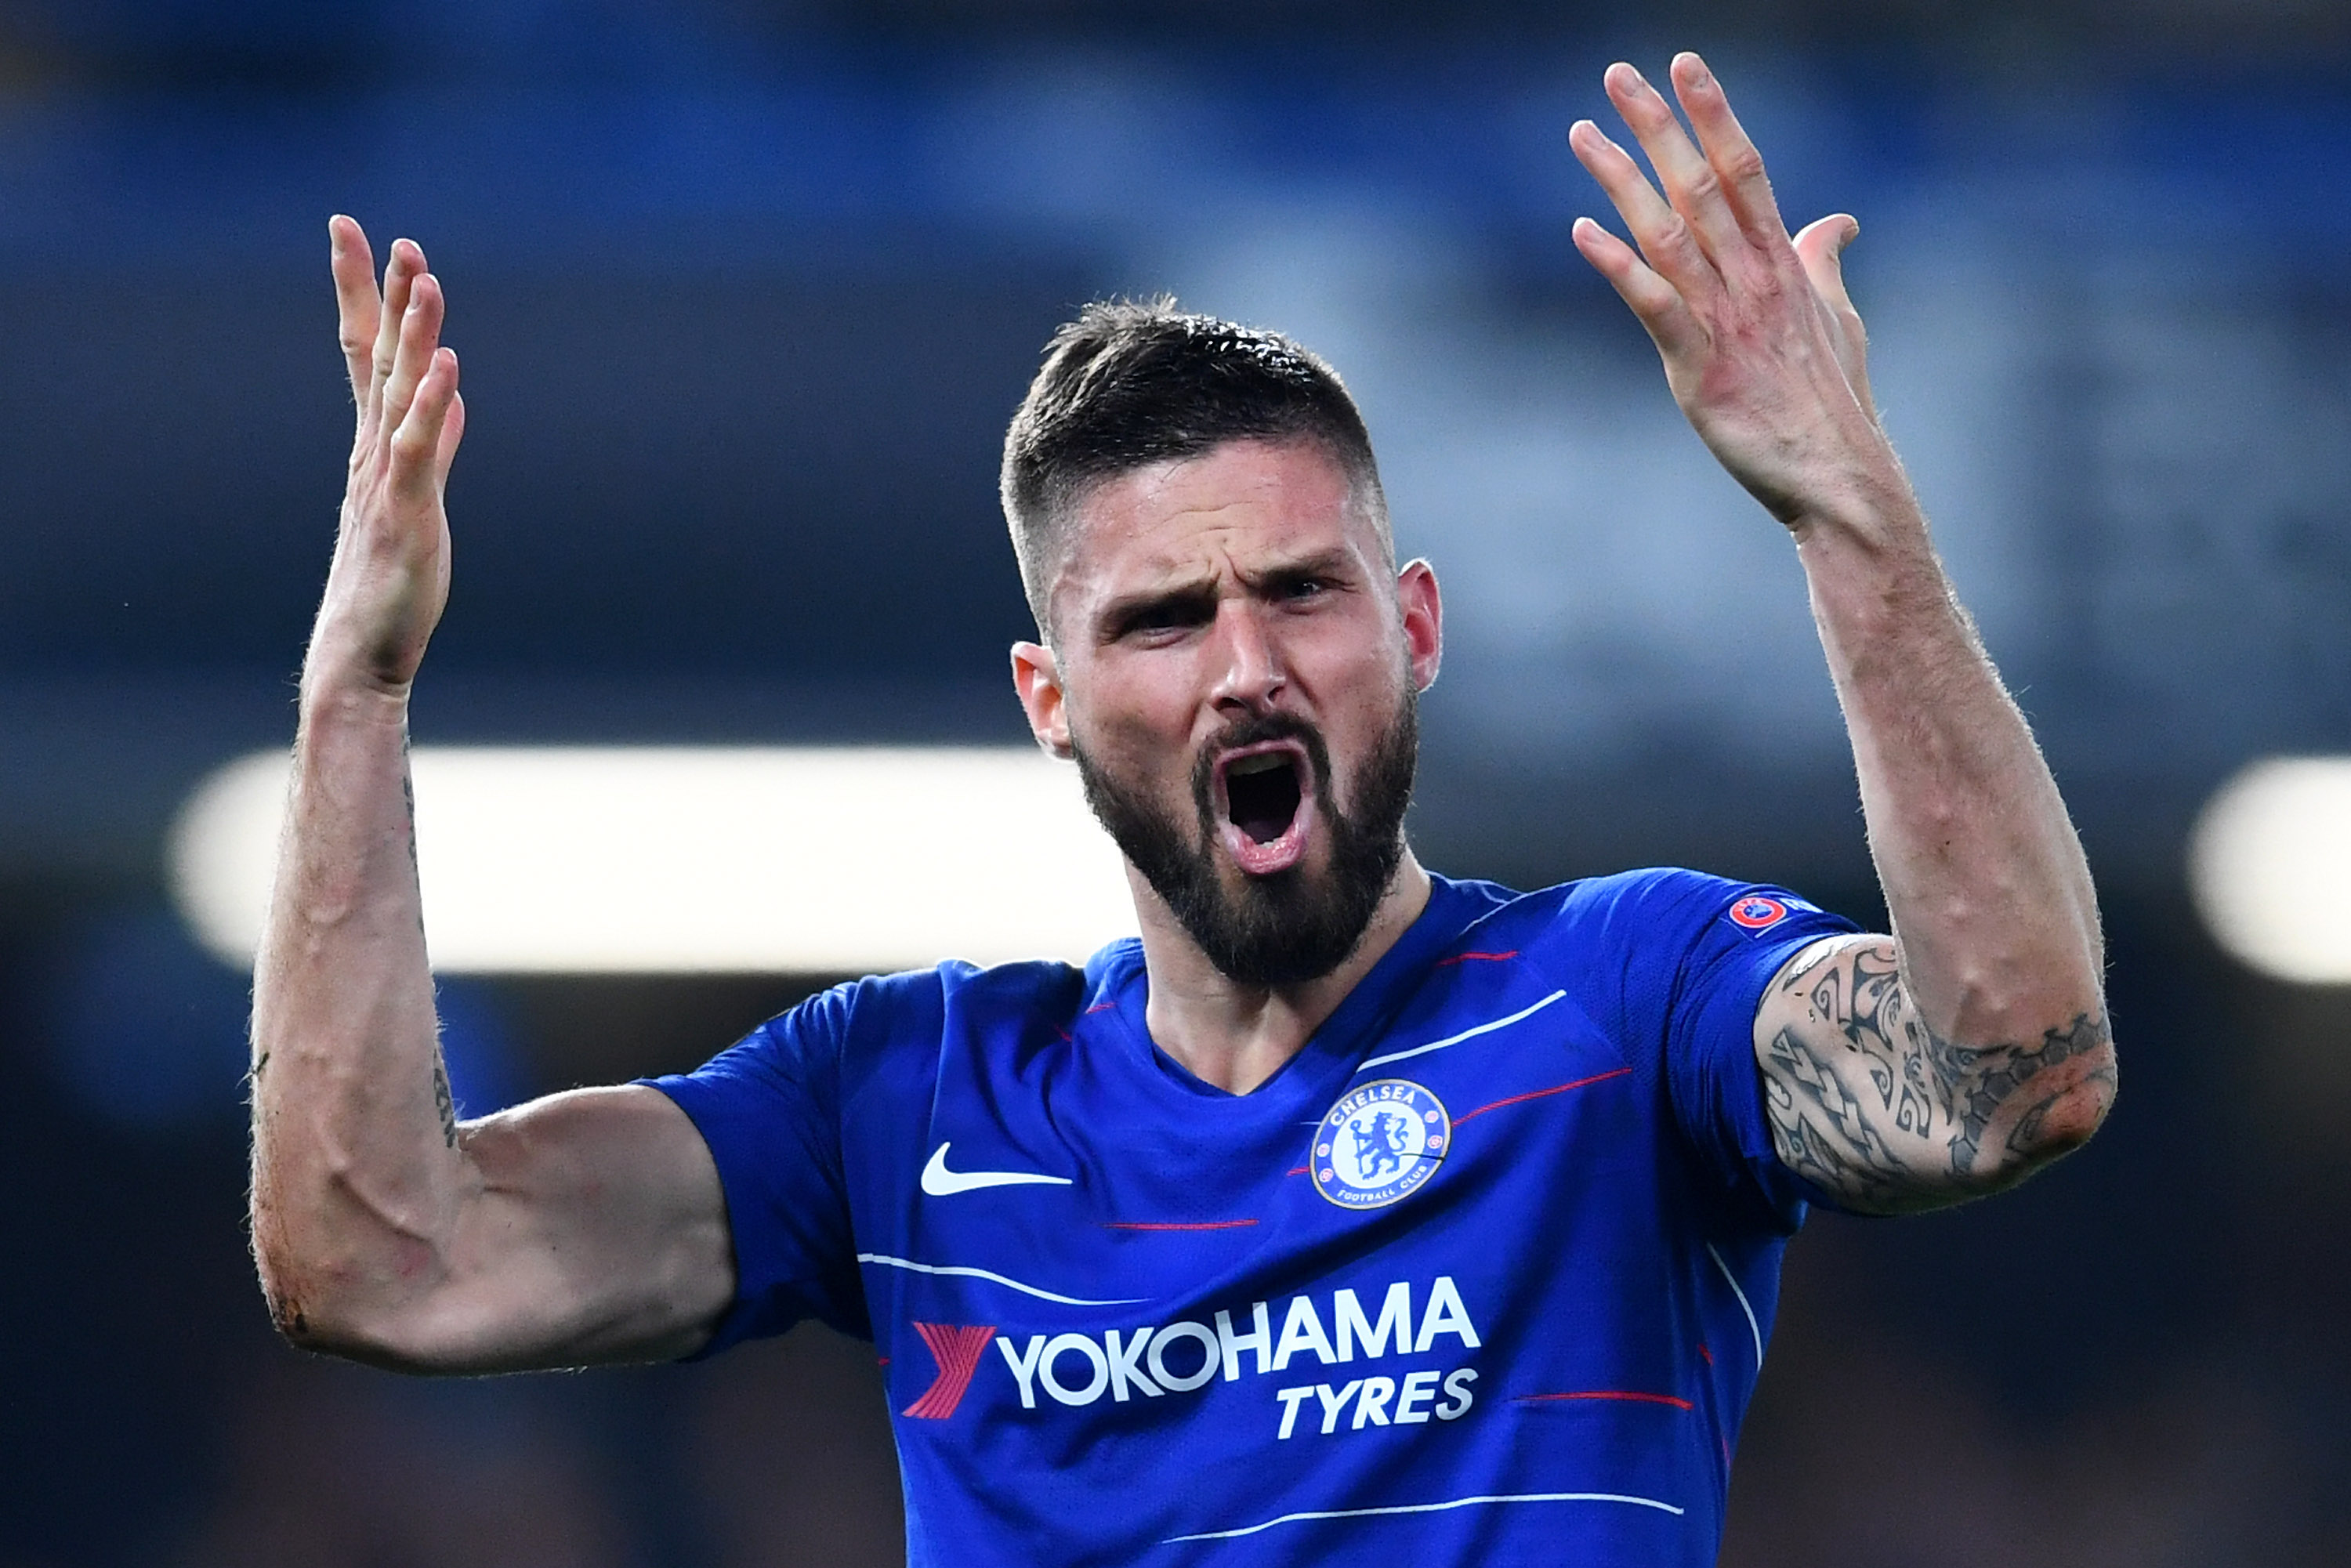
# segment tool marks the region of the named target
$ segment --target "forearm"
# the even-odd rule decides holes
[[[1868,956],[1857,952],[1841,988],[1850,1011],[1839,1032],[1865,1054],[1882,1041],[1889,1068],[1916,1061],[1934,1099],[1950,1174],[1968,1186],[2000,1186],[2087,1138],[2111,1102],[2115,1071],[2102,995],[2103,947],[2091,875],[2053,778],[1949,585],[1910,493],[1887,453],[1885,473],[1794,523],[1817,622],[1852,740],[1870,843],[1896,936],[1898,975],[1881,1009],[1866,1008]],[[1856,1030],[1852,1020],[1874,1013],[1873,1026]]]
[[[299,1343],[411,1371],[477,1372],[684,1353],[702,1342],[734,1292],[725,1200],[709,1151],[685,1114],[657,1091],[632,1088],[560,1094],[460,1128],[444,1070],[423,923],[406,735],[406,697],[446,600],[450,544],[442,492],[465,423],[455,354],[437,342],[444,301],[418,248],[398,241],[379,295],[365,235],[349,217],[329,224],[344,353],[359,412],[340,528],[306,665],[287,817],[255,982],[252,1223],[256,1262],[278,1326]]]
[[[1805,517],[1795,528],[1814,613],[1852,742],[1870,844],[1896,934],[1903,941],[1905,981],[1930,1028],[1960,1043],[1987,1043],[2070,1023],[2076,1014],[2097,1009],[2103,958],[2096,907],[2088,869],[2052,775],[1951,591],[1907,490],[1892,482],[1838,508]]]
[[[325,1345],[345,1342],[443,1271],[467,1175],[442,1061],[422,923],[406,752],[405,693],[346,675],[317,647],[305,678],[291,792],[277,879],[255,976],[253,1225],[256,1256],[277,1322],[291,1337]]]
[[[1838,213],[1789,235],[1756,151],[1703,61],[1680,55],[1672,79],[1698,141],[1695,146],[1662,97],[1626,65],[1611,67],[1606,88],[1652,162],[1658,186],[1588,120],[1570,139],[1633,233],[1638,253],[1588,219],[1575,225],[1575,243],[1639,317],[1657,345],[1676,399],[1715,455],[1794,535],[1855,757],[1869,836],[1895,934],[1818,943],[1790,960],[1759,1005],[1753,1040],[1778,1153],[1788,1166],[1853,1207],[1889,1211],[1944,1204],[2006,1185],[2090,1135],[2111,1103],[2116,1071],[2100,987],[2104,956],[2088,870],[2050,774],[1950,591],[1907,483],[1877,423],[1866,373],[1866,333],[1844,284],[1840,257],[1859,225]]]

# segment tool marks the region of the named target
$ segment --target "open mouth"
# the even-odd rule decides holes
[[[1226,775],[1229,821],[1257,844],[1271,842],[1286,832],[1297,812],[1301,792],[1295,759],[1284,752],[1267,752],[1238,759],[1228,766]]]
[[[1217,793],[1223,821],[1221,837],[1239,868],[1252,874],[1268,874],[1290,868],[1303,857],[1313,811],[1310,768],[1305,749],[1294,741],[1280,740],[1238,749],[1220,759],[1217,771]]]

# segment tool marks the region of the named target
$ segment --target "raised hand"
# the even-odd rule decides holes
[[[369,244],[358,223],[340,214],[329,223],[331,267],[337,292],[342,345],[357,408],[357,422],[335,554],[312,643],[311,674],[349,674],[388,690],[402,691],[412,680],[447,599],[450,537],[442,497],[465,422],[455,353],[439,343],[444,299],[420,248],[409,239],[394,242],[379,293]]]
[[[1604,76],[1605,89],[1657,174],[1654,187],[1630,155],[1587,120],[1571,128],[1570,145],[1611,199],[1640,249],[1636,252],[1589,217],[1577,220],[1573,235],[1579,250],[1614,286],[1657,343],[1675,399],[1719,460],[1780,519],[1790,525],[1903,482],[1877,424],[1865,370],[1865,335],[1840,276],[1839,254],[1858,232],[1857,221],[1844,213],[1819,219],[1791,238],[1777,208],[1761,155],[1740,126],[1717,80],[1696,54],[1683,53],[1671,65],[1672,84],[1698,139],[1695,144],[1665,99],[1628,64],[1613,65]]]

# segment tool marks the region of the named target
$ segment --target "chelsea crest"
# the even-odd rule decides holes
[[[1431,1091],[1407,1080],[1389,1079],[1356,1087],[1335,1103],[1316,1127],[1310,1166],[1316,1190],[1331,1203],[1356,1211],[1386,1207],[1416,1191],[1432,1177],[1450,1147],[1451,1126],[1447,1112]]]

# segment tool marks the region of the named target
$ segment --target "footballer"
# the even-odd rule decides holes
[[[274,1319],[296,1344],[415,1373],[464,1374],[705,1355],[812,1317],[873,1342],[885,1363],[914,1565],[1380,1562],[1711,1565],[1719,1552],[1731,1451],[1771,1335],[1782,1248],[1812,1204],[1886,1215],[1949,1205],[2011,1186],[2094,1134],[2116,1087],[2093,884],[2052,777],[1955,597],[1871,401],[1862,327],[1839,274],[1850,216],[1786,229],[1758,154],[1703,61],[1683,54],[1664,95],[1622,63],[1604,81],[1648,168],[1586,120],[1569,138],[1632,238],[1579,219],[1573,243],[1650,331],[1689,423],[1794,545],[1848,730],[1891,933],[1864,933],[1784,889],[1654,868],[1523,893],[1425,869],[1404,834],[1422,695],[1439,672],[1443,604],[1429,564],[1399,560],[1365,425],[1332,368],[1289,339],[1144,301],[1092,305],[1056,335],[1007,435],[1000,492],[1037,635],[1011,648],[1013,685],[1040,746],[1070,762],[1124,857],[1140,931],[1084,964],[941,965],[838,987],[771,1020],[695,1073],[572,1092],[461,1124],[440,1061],[406,764],[408,703],[452,569],[443,488],[465,424],[440,283],[403,239],[378,279],[357,224],[332,224],[332,267],[359,420],[339,538],[302,676],[291,805],[255,988],[253,1236]]]

